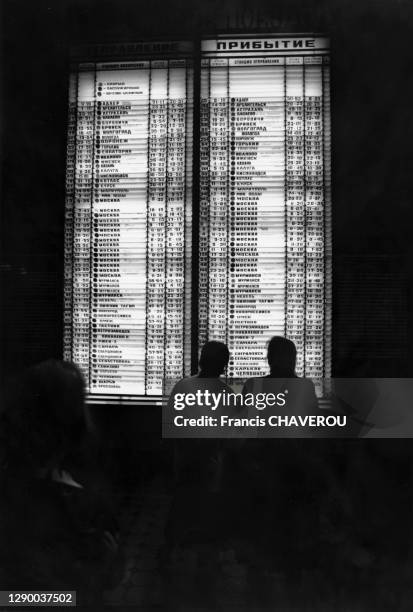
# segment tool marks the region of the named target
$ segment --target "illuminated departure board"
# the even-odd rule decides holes
[[[159,45],[145,46],[145,51],[154,53],[155,57],[133,61],[80,63],[70,76],[65,249],[64,358],[76,362],[84,372],[90,393],[145,396],[162,396],[165,379],[178,379],[190,372],[191,296],[193,77],[191,58],[169,54],[159,57]]]
[[[319,378],[330,375],[331,312],[331,220],[329,59],[327,39],[313,36],[279,36],[259,38],[225,38],[203,41],[201,67],[201,162],[199,322],[199,346],[209,339],[226,341],[231,354],[228,378],[243,378],[268,374],[266,343],[274,335],[286,336],[295,342],[297,349],[297,374]]]
[[[70,74],[65,224],[64,319],[64,358],[78,364],[84,372],[90,397],[159,400],[176,380],[189,375],[203,344],[210,339],[226,342],[231,354],[227,375],[232,380],[267,374],[266,345],[273,334],[293,339],[298,351],[297,374],[317,378],[331,375],[331,211],[329,43],[325,37],[310,35],[205,38],[199,56],[188,42],[153,42],[119,45],[101,45],[74,63]]]

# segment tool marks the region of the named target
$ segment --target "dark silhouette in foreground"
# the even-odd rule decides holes
[[[11,390],[2,415],[0,432],[3,451],[0,478],[1,499],[0,516],[0,582],[3,589],[62,590],[76,590],[80,604],[97,604],[100,600],[103,589],[115,584],[121,578],[122,568],[118,547],[116,522],[102,499],[97,499],[85,485],[69,472],[70,457],[79,453],[88,435],[84,401],[85,383],[80,370],[71,363],[50,360],[28,369]]]
[[[283,407],[267,406],[266,412],[267,416],[269,412],[284,416],[299,415],[318,415],[319,409],[314,384],[310,379],[300,378],[295,373],[297,351],[294,343],[290,340],[283,337],[275,336],[269,341],[267,352],[267,358],[270,369],[270,374],[264,377],[258,377],[247,380],[243,389],[243,394],[251,393],[255,396],[260,393],[272,394],[276,396],[280,393],[284,393],[286,402]],[[296,437],[313,436],[315,432],[305,427],[288,429],[284,427],[278,427],[277,432],[280,437]],[[262,433],[271,433],[270,428],[266,428]]]
[[[212,550],[218,550],[223,531],[216,528],[213,517],[219,516],[222,483],[223,449],[222,441],[216,437],[216,431],[205,428],[202,432],[206,439],[201,438],[193,439],[189,430],[187,438],[174,440],[173,448],[174,462],[174,498],[166,531],[166,540],[164,549],[165,581],[173,590],[174,572],[178,565],[178,559],[187,554],[199,555],[202,550],[205,563]],[[231,392],[231,390],[220,377],[226,369],[230,356],[227,346],[220,342],[212,341],[206,343],[201,350],[198,374],[180,381],[176,384],[170,396],[168,407],[170,414],[174,413],[174,397],[182,398],[182,394],[196,394],[197,391],[214,393]],[[175,413],[187,417],[195,418],[200,414],[205,414],[205,409],[195,405]],[[218,408],[210,414],[216,416],[221,410]]]
[[[324,562],[323,555],[330,555],[334,546],[341,546],[341,553],[347,547],[345,554],[354,565],[369,563],[370,559],[368,552],[355,544],[348,529],[348,523],[353,520],[352,508],[349,497],[343,488],[329,456],[326,440],[332,430],[285,426],[277,428],[277,438],[272,437],[274,430],[270,427],[258,429],[258,435],[265,439],[247,440],[242,453],[238,453],[237,466],[232,468],[232,475],[244,473],[242,481],[252,483],[245,498],[253,500],[249,515],[251,524],[257,523],[260,517],[265,517],[273,527],[251,534],[251,538],[259,539],[262,556],[271,565],[297,572],[304,568],[315,567]],[[266,406],[265,413],[283,416],[327,416],[335,414],[319,406],[312,380],[298,377],[295,371],[297,354],[295,345],[291,340],[276,336],[269,341],[267,357],[270,371],[269,375],[246,380],[242,394],[251,393],[256,396],[261,393],[272,394],[285,393],[286,403],[281,407]],[[234,490],[242,491],[242,482],[236,485],[232,476]]]
[[[177,483],[181,484],[185,483],[212,488],[216,487],[219,479],[222,459],[220,442],[216,439],[216,430],[206,427],[201,430],[205,438],[209,437],[210,439],[194,439],[176,440],[175,446],[175,474]],[[203,393],[206,391],[217,394],[224,392],[231,392],[230,388],[220,377],[224,372],[228,364],[230,354],[226,345],[217,341],[210,341],[205,344],[201,351],[199,362],[199,374],[179,381],[172,390],[168,404],[168,408],[171,414],[179,414],[185,417],[195,418],[200,415],[205,414],[205,408],[195,404],[178,411],[174,409],[174,400],[188,394],[195,394],[199,391]],[[220,414],[220,405],[210,412],[211,416],[216,416]],[[184,432],[191,438],[191,429]]]

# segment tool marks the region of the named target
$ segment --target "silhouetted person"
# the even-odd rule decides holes
[[[325,485],[324,468],[319,469],[319,454],[307,445],[311,440],[297,439],[313,435],[310,427],[281,426],[274,428],[268,426],[258,429],[258,440],[248,440],[241,460],[246,482],[251,482],[249,495],[256,500],[249,519],[255,524],[262,525],[261,531],[253,535],[260,543],[263,557],[273,555],[273,561],[293,571],[315,563],[315,549],[317,545],[317,531],[319,507],[319,496]],[[270,371],[268,375],[247,380],[243,389],[244,398],[246,394],[284,394],[286,401],[285,405],[268,404],[259,415],[268,418],[271,414],[281,417],[317,415],[319,409],[314,385],[311,380],[298,377],[295,370],[297,354],[295,344],[287,338],[276,336],[269,341],[267,356]],[[256,414],[256,409],[250,409],[249,413]]]
[[[231,389],[220,377],[224,372],[228,364],[230,354],[228,348],[224,343],[216,341],[209,341],[202,348],[199,361],[199,373],[191,377],[185,378],[178,382],[172,390],[168,403],[169,416],[180,415],[185,418],[197,418],[203,415],[207,415],[217,418],[221,412],[221,404],[210,408],[204,405],[195,404],[178,410],[175,409],[176,401],[189,394],[196,395],[199,390],[202,394],[207,391],[211,394],[230,393]],[[208,486],[213,486],[212,481],[217,474],[213,474],[217,459],[216,455],[219,445],[216,440],[206,440],[202,439],[194,440],[187,439],[178,441],[175,446],[178,480],[189,480],[206,482],[208,479]],[[206,437],[217,438],[219,433],[215,428],[200,427],[195,431],[189,428],[181,428],[180,433],[187,438],[196,437]]]
[[[357,543],[351,533],[351,521],[356,521],[348,494],[339,479],[329,452],[331,448],[326,439],[307,439],[323,435],[308,428],[301,432],[288,432],[284,439],[262,440],[261,465],[267,465],[267,473],[272,476],[271,482],[274,513],[283,524],[279,549],[282,554],[280,561],[293,569],[303,565],[312,566],[320,563],[324,554],[334,546],[341,546],[333,552],[343,560],[357,566],[371,563],[370,553]],[[244,391],[275,393],[283,387],[288,390],[287,401],[282,415],[294,414],[305,415],[337,414],[330,410],[319,409],[313,381],[297,377],[295,372],[296,362],[296,347],[292,341],[282,337],[273,337],[268,344],[268,359],[270,374],[266,377],[251,379],[245,383]],[[329,436],[330,432],[326,430],[323,434]],[[305,439],[294,439],[300,435]]]
[[[249,393],[256,394],[260,393],[275,394],[284,393],[286,400],[284,407],[277,406],[273,407],[268,406],[266,412],[268,417],[269,412],[285,416],[292,415],[316,415],[318,410],[318,404],[313,382],[308,379],[298,377],[295,372],[297,351],[294,343],[289,339],[279,336],[274,336],[269,342],[267,352],[267,358],[270,369],[270,375],[252,378],[246,381],[243,390],[243,394]],[[307,428],[284,429],[282,429],[283,435],[294,437],[300,437],[308,434]]]
[[[275,378],[280,377],[296,377],[295,371],[297,351],[294,342],[286,338],[279,336],[273,336],[269,342],[267,350],[267,358],[270,369],[270,376]]]
[[[85,395],[85,383],[80,370],[71,363],[50,360],[28,369],[11,391],[2,415],[0,432],[3,451],[0,479],[0,582],[2,588],[42,590],[77,590],[80,603],[96,603],[104,588],[114,584],[120,578],[121,566],[119,562],[116,523],[112,517],[77,477],[73,476],[66,467],[68,458],[80,450],[87,434],[84,399]]]
[[[199,428],[198,432],[209,439],[191,439],[193,431],[189,429],[185,432],[188,437],[174,440],[175,480],[175,494],[166,531],[166,540],[165,557],[169,559],[169,565],[174,567],[176,555],[199,555],[199,562],[205,564],[208,555],[212,554],[221,538],[224,527],[220,524],[220,529],[216,522],[219,518],[222,464],[223,458],[222,454],[223,448],[216,429]],[[183,379],[177,383],[172,391],[168,404],[168,413],[190,418],[197,418],[202,415],[209,414],[214,417],[221,411],[219,406],[214,410],[198,405],[189,406],[177,412],[173,409],[175,398],[182,399],[183,395],[206,391],[217,394],[232,391],[220,377],[226,369],[229,359],[229,350],[223,342],[209,341],[202,348],[199,361],[199,374]]]
[[[223,374],[228,364],[230,355],[228,348],[224,343],[216,341],[208,341],[202,348],[199,361],[200,370],[198,376],[199,378],[203,378],[207,377],[212,378],[218,378]]]

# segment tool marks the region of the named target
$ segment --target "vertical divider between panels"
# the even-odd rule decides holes
[[[183,231],[184,235],[183,246],[183,278],[182,301],[183,322],[182,325],[182,377],[185,376],[185,346],[186,326],[185,322],[186,304],[186,296],[187,292],[186,281],[186,272],[187,262],[186,243],[187,239],[186,214],[188,204],[187,199],[187,146],[188,100],[188,72],[189,68],[188,63],[188,59],[185,60],[185,96],[184,109],[184,132],[185,136],[184,141],[184,151],[183,155],[184,165],[183,192],[184,201],[183,208]]]
[[[285,242],[285,282],[284,305],[284,310],[285,314],[284,319],[284,336],[288,338],[288,311],[289,305],[288,266],[289,263],[288,258],[289,252],[288,229],[288,219],[289,213],[288,200],[287,177],[287,107],[287,68],[286,59],[285,59],[283,71],[283,101],[284,109],[283,107],[284,115],[284,220]]]
[[[73,361],[74,345],[74,327],[73,323],[74,319],[74,289],[75,267],[75,230],[77,186],[76,182],[77,166],[78,140],[77,136],[78,124],[78,105],[79,93],[78,89],[79,85],[79,67],[77,66],[76,74],[75,89],[74,129],[74,154],[73,177],[73,193],[72,216],[73,214],[72,223],[72,251],[71,255],[72,261],[71,296],[71,318],[70,322],[71,338],[71,345],[70,360]]]
[[[231,117],[230,108],[231,104],[230,93],[230,62],[228,58],[227,63],[227,183],[226,187],[227,197],[226,224],[227,247],[226,250],[226,341],[227,347],[229,342],[228,323],[230,320],[229,293],[230,260],[230,255],[231,251],[230,247],[231,235],[230,225],[231,203],[232,199],[231,192],[231,183],[230,179],[231,173],[232,150],[231,146],[232,142],[231,133]]]
[[[94,183],[95,175],[94,171],[95,165],[96,137],[96,116],[97,94],[97,67],[95,62],[94,69],[94,79],[93,114],[92,148],[91,180],[90,199],[89,232],[89,349],[88,356],[89,354],[88,375],[89,379],[88,384],[90,392],[92,389],[92,360],[94,340],[92,332],[92,323],[93,319],[92,314],[92,298],[94,287],[94,268],[93,245],[94,232],[93,231],[93,206],[95,194],[94,193]]]
[[[306,359],[307,337],[307,180],[306,157],[306,141],[307,143],[306,134],[306,84],[305,80],[306,76],[305,69],[305,59],[303,59],[303,71],[302,75],[303,89],[303,174],[304,182],[303,180],[304,192],[304,315],[303,319],[304,325],[304,331],[303,336],[304,340],[303,345],[303,375],[306,376]]]
[[[323,377],[326,377],[326,279],[326,202],[325,169],[325,119],[324,115],[325,111],[324,86],[324,61],[322,58],[321,71],[321,115],[322,137],[322,186],[323,208],[323,332],[324,336],[323,343],[323,369],[322,367]]]
[[[200,141],[201,127],[200,123],[201,83],[201,39],[199,35],[194,41],[193,72],[193,166],[192,189],[192,289],[192,318],[191,361],[191,373],[195,374],[198,368],[198,341],[199,319],[199,231],[200,209]]]
[[[167,314],[168,310],[167,295],[167,278],[168,264],[167,253],[168,231],[168,199],[169,195],[168,184],[169,158],[169,129],[170,101],[170,61],[168,58],[167,65],[167,85],[166,126],[166,149],[165,190],[165,215],[164,226],[165,230],[164,239],[164,316],[163,343],[164,347],[163,352],[163,368],[164,388],[165,390],[166,372],[167,335]]]
[[[147,395],[148,375],[148,324],[149,308],[148,310],[150,288],[149,279],[149,229],[150,217],[149,212],[150,190],[150,181],[151,177],[150,162],[150,148],[151,144],[150,140],[151,136],[151,99],[152,77],[152,62],[149,60],[148,91],[148,120],[147,157],[147,183],[146,206],[146,294],[145,299],[146,303],[145,314],[145,354],[144,359],[145,363],[144,370],[144,394]]]

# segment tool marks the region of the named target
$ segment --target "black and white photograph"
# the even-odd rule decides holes
[[[410,612],[413,607],[413,71],[413,3],[403,0],[0,0],[0,610],[64,607],[101,611],[191,612]]]

